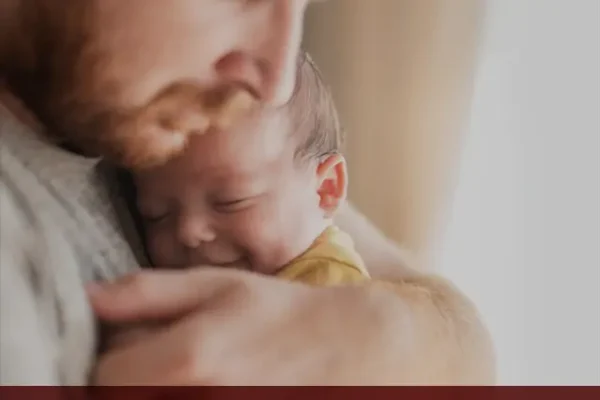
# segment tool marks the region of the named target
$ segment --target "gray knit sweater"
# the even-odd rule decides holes
[[[115,212],[121,205],[98,160],[84,158],[60,149],[21,123],[0,104],[0,377],[0,384],[86,385],[96,357],[96,325],[85,295],[83,284],[93,279],[109,279],[137,269],[140,258],[135,256],[128,240],[135,237],[126,227],[132,227],[131,222],[126,214],[119,215]]]

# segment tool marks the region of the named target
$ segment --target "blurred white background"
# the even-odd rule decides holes
[[[498,354],[500,384],[533,385],[600,384],[600,0],[343,0],[316,6],[308,22],[306,43],[332,85],[344,121],[349,130],[348,157],[350,165],[351,199],[391,236],[419,254],[425,267],[437,270],[453,280],[476,302],[493,334]]]
[[[475,81],[475,90],[469,131],[466,139],[450,222],[441,246],[438,262],[439,269],[463,288],[479,306],[492,331],[498,351],[500,382],[508,384],[600,384],[600,0],[489,0]]]

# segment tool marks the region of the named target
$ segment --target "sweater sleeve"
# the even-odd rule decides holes
[[[71,247],[60,233],[53,230],[51,224],[45,224],[27,203],[26,198],[21,198],[18,191],[2,180],[0,186],[0,385],[81,385],[86,383],[91,356],[85,352],[86,347],[93,349],[91,343],[77,343],[82,346],[78,349],[65,347],[65,336],[77,334],[64,328],[68,320],[76,319],[85,330],[77,332],[81,340],[87,341],[95,336],[88,331],[94,326],[92,316],[87,306],[83,286],[80,281],[74,284],[73,275],[65,274],[67,270],[74,271],[78,268]],[[75,295],[78,304],[66,304],[60,294],[66,290]]]
[[[55,351],[51,342],[49,328],[44,322],[39,313],[40,308],[39,299],[35,292],[35,275],[31,265],[33,261],[27,251],[26,233],[34,231],[33,221],[29,221],[21,208],[16,203],[8,188],[3,185],[0,191],[0,218],[1,222],[0,243],[0,385],[25,385],[29,384],[58,385],[59,381],[57,368],[53,360]],[[39,238],[28,238],[34,242]]]

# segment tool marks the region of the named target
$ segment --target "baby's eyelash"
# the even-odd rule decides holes
[[[161,222],[169,216],[169,213],[163,213],[165,214],[157,215],[153,215],[151,216],[147,215],[143,215],[142,218],[146,223],[153,224]]]
[[[217,205],[224,206],[234,205],[244,201],[245,199],[235,199],[237,200],[221,201],[216,202]]]
[[[239,211],[246,208],[250,203],[250,201],[255,197],[247,197],[245,198],[241,198],[232,200],[216,201],[213,205],[216,211],[224,213],[231,213]]]

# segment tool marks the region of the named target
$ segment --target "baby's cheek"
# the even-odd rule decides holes
[[[260,245],[264,240],[265,231],[267,230],[266,222],[261,216],[260,212],[255,208],[251,208],[232,215],[227,222],[227,236],[238,246],[243,248],[248,252],[255,252]]]
[[[178,267],[181,262],[177,245],[173,238],[173,236],[159,231],[152,232],[147,232],[147,249],[153,266],[160,267]]]
[[[253,266],[259,272],[268,274],[275,271],[280,267],[288,263],[296,255],[294,251],[294,239],[290,232],[294,229],[288,224],[289,215],[281,216],[274,205],[259,207],[245,213],[240,219],[237,224],[236,233],[237,239],[248,255]]]

